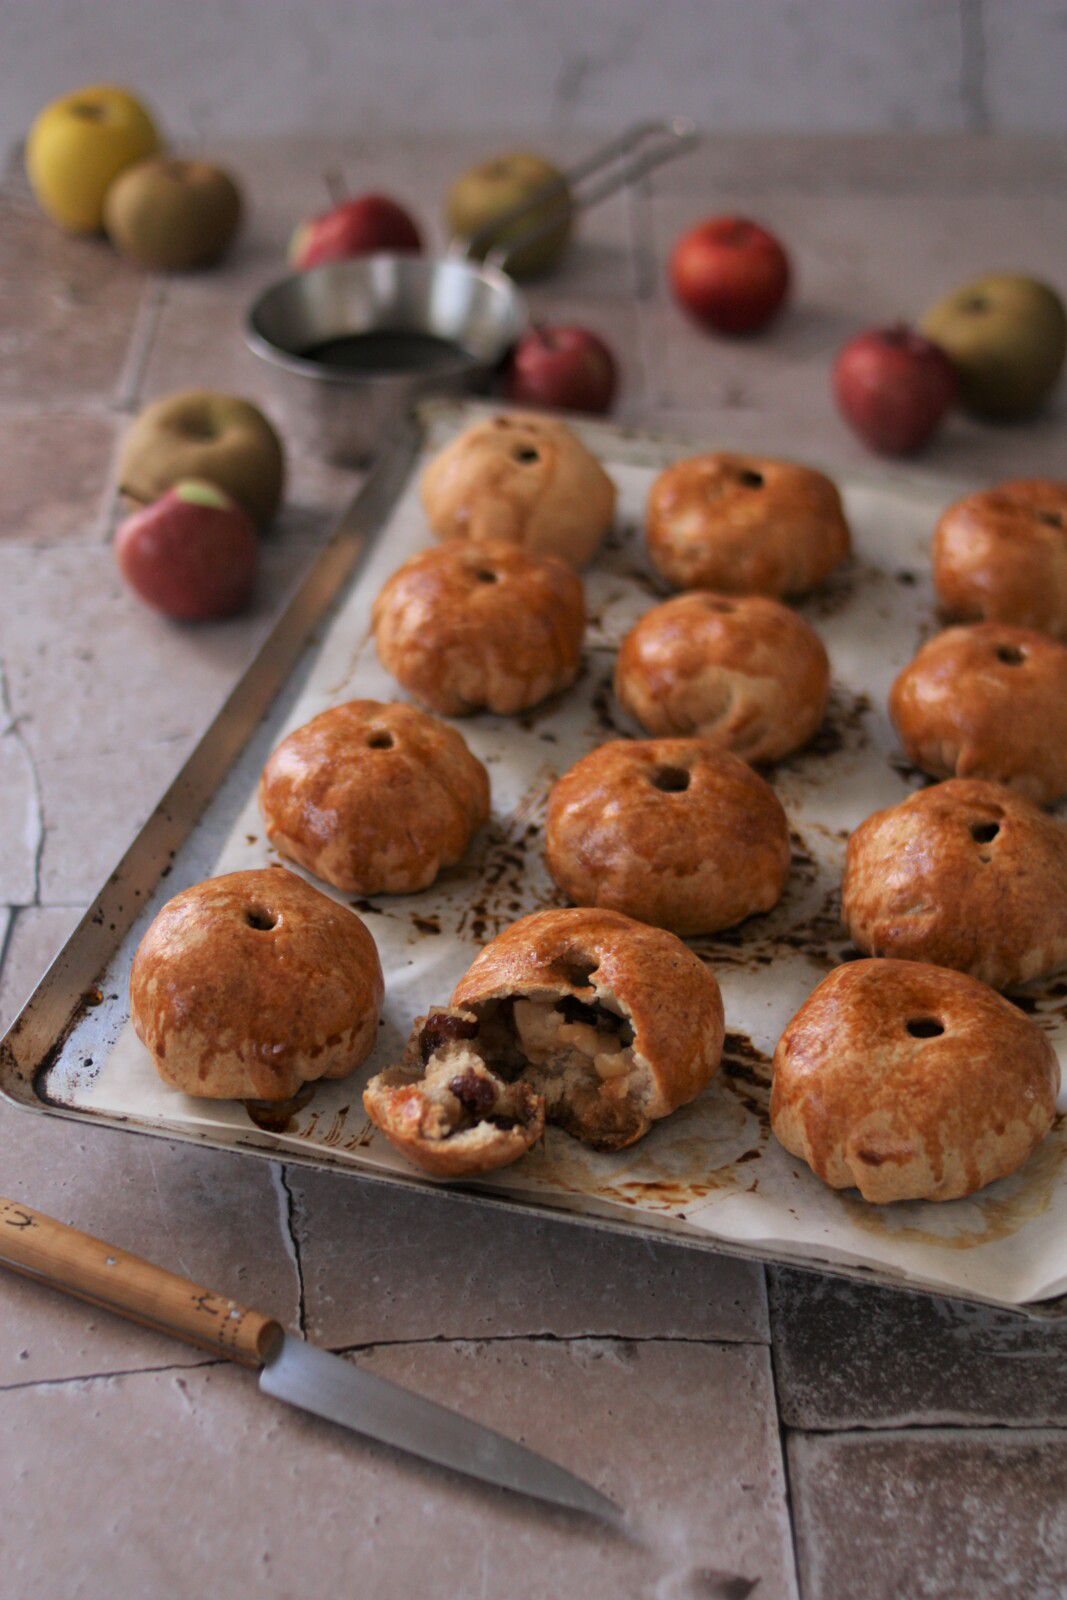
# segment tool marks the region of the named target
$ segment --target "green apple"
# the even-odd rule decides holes
[[[1067,312],[1059,295],[1050,286],[1028,277],[1005,273],[984,276],[959,287],[937,302],[921,320],[922,332],[944,349],[957,369],[962,406],[977,416],[995,420],[1013,420],[1030,416],[1040,408],[1055,386],[1067,353]]]
[[[113,85],[91,85],[50,103],[36,117],[27,136],[25,161],[28,178],[40,206],[56,221],[75,232],[96,232],[102,227],[105,195],[110,184],[126,168],[159,150],[160,139],[148,111],[130,92]]]
[[[529,151],[513,151],[469,169],[451,185],[445,206],[450,236],[466,242],[485,229],[490,229],[488,241],[480,243],[475,253],[482,259],[490,249],[504,246],[531,227],[553,223],[544,234],[509,257],[507,270],[515,278],[528,278],[548,272],[558,263],[568,243],[573,215],[571,195],[561,170],[540,156]],[[515,222],[493,233],[492,226],[497,219],[551,184],[556,186],[539,206]]]
[[[207,480],[237,501],[261,528],[270,522],[280,502],[284,478],[284,457],[281,442],[268,420],[256,406],[237,396],[203,389],[179,392],[149,404],[134,421],[123,439],[119,462],[119,483],[125,495],[145,506],[157,500],[172,487],[186,479]]]
[[[112,183],[105,198],[104,219],[107,232],[115,246],[143,266],[157,270],[182,271],[210,265],[224,253],[235,233],[240,220],[241,200],[236,184],[224,170],[202,160],[181,160],[158,155],[129,167]]]

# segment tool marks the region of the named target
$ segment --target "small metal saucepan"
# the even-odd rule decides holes
[[[390,424],[426,395],[483,389],[529,322],[525,300],[505,269],[512,253],[554,227],[559,218],[542,219],[500,248],[487,250],[482,234],[464,243],[462,252],[438,259],[411,254],[372,254],[324,264],[277,280],[256,298],[247,316],[246,339],[251,349],[273,367],[288,429],[312,452],[338,464],[364,463],[388,434]],[[573,209],[585,209],[693,145],[698,137],[690,123],[679,120],[635,126],[565,174]],[[493,222],[492,235],[545,205],[562,186],[552,185]]]

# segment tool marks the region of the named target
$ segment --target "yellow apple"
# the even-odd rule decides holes
[[[159,135],[147,110],[127,91],[114,85],[93,85],[60,98],[45,107],[34,120],[26,142],[26,171],[34,193],[43,210],[63,226],[77,232],[96,232],[102,227],[105,194],[113,179],[126,168],[160,149]]]

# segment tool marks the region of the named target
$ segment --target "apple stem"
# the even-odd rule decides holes
[[[348,198],[348,190],[341,173],[335,170],[331,170],[323,173],[323,181],[329,198],[332,204],[336,206],[341,204]]]

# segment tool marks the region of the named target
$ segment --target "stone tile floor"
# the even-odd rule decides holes
[[[0,1458],[8,1492],[0,1596],[312,1596],[331,1594],[638,1597],[672,1600],[1059,1594],[1067,1587],[1065,1332],[1009,1317],[517,1217],[489,1218],[474,1206],[27,1115],[0,1103],[1,1190],[274,1312],[291,1326],[558,1455],[632,1509],[632,1537],[623,1539],[453,1480],[260,1399],[246,1377],[161,1338],[0,1274]],[[112,468],[117,437],[143,399],[192,382],[234,387],[274,406],[262,371],[238,341],[241,307],[279,268],[291,223],[326,202],[326,175],[404,194],[433,228],[444,180],[485,147],[458,139],[376,145],[307,139],[218,150],[240,170],[252,201],[249,227],[232,260],[209,278],[150,281],[121,264],[99,243],[64,239],[37,215],[13,166],[0,197],[0,1021],[6,1023],[218,705],[355,480],[298,458],[254,612],[227,627],[179,630],[146,613],[120,587],[107,546],[119,512]],[[589,215],[563,272],[531,293],[536,315],[589,321],[616,344],[625,378],[620,415],[714,440],[871,465],[831,412],[825,373],[835,343],[858,322],[916,311],[951,280],[1007,261],[1056,274],[1067,246],[1067,156],[1051,142],[949,139],[714,139],[645,188]],[[729,346],[695,336],[668,301],[658,264],[674,231],[688,220],[733,205],[776,223],[798,250],[799,303],[774,336]],[[1063,473],[1063,404],[1025,430],[955,423],[922,469],[976,482],[1032,469]]]

